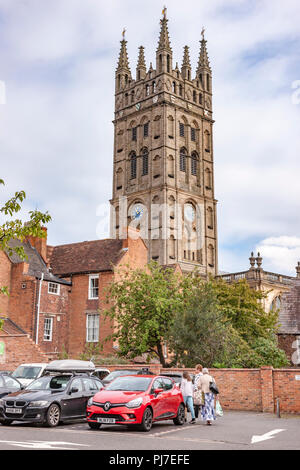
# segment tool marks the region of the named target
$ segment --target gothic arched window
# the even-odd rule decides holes
[[[142,176],[147,175],[148,175],[148,167],[149,153],[147,148],[144,148],[142,151]]]
[[[183,88],[181,84],[179,86],[179,95],[182,96],[183,94]]]
[[[183,147],[180,151],[180,170],[184,172],[186,172],[186,149],[184,148]]]
[[[130,157],[130,177],[131,179],[135,179],[137,174],[137,157],[135,152],[131,152]]]
[[[169,244],[169,258],[171,259],[175,259],[176,254],[175,252],[176,248],[176,244],[175,240],[174,235],[170,235]]]
[[[210,244],[208,247],[208,251],[207,255],[208,259],[208,264],[210,267],[214,267],[214,249],[213,245]]]
[[[214,223],[213,211],[212,207],[208,207],[207,212],[207,224],[208,228],[213,229]]]
[[[206,78],[207,84],[206,82],[207,90],[208,91],[210,91],[210,78],[209,74],[207,74]]]
[[[206,168],[204,176],[204,180],[205,188],[208,190],[212,189],[212,177],[211,170],[208,168]]]
[[[160,53],[159,58],[159,72],[162,72],[162,56]]]
[[[191,173],[193,176],[197,176],[198,157],[198,156],[197,152],[193,152],[191,156]]]
[[[205,150],[206,152],[210,152],[211,146],[210,138],[210,134],[209,131],[206,130],[204,134],[204,144]]]

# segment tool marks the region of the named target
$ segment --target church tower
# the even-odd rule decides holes
[[[139,48],[135,79],[131,75],[124,29],[115,81],[114,157],[111,229],[111,236],[124,238],[127,226],[137,227],[149,250],[149,260],[154,259],[162,265],[180,264],[183,271],[188,272],[197,267],[203,277],[217,274],[217,236],[216,201],[214,195],[212,92],[212,74],[203,30],[196,73],[193,77],[188,46],[184,46],[182,66],[174,65],[166,12],[164,8],[157,48],[155,70],[151,64],[147,71],[144,47]]]

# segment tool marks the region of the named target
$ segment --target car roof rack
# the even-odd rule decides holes
[[[95,366],[93,362],[89,361],[73,360],[56,360],[51,362],[46,366],[44,370],[43,375],[48,375],[49,372],[66,373],[70,373],[74,375],[84,373],[89,374],[95,370]]]

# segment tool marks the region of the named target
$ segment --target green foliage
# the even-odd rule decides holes
[[[96,343],[86,343],[85,346],[84,351],[79,355],[78,359],[87,361],[92,360],[99,355],[100,355],[100,351],[102,350],[102,345],[98,342]]]
[[[174,322],[170,329],[169,334],[168,343],[170,348],[175,354],[174,362],[179,364],[184,367],[193,367],[198,363],[202,363],[209,367],[216,361],[230,361],[230,358],[238,346],[240,341],[234,330],[229,323],[224,320],[218,306],[216,293],[211,282],[198,281],[198,286],[191,289],[184,312],[180,311],[176,312]]]
[[[62,349],[58,355],[58,359],[60,360],[69,359],[69,356],[66,350],[64,345],[63,344]]]
[[[160,359],[161,363],[166,366],[162,345],[174,320],[174,312],[183,307],[182,296],[179,289],[180,283],[179,278],[172,269],[164,269],[155,262],[151,262],[146,270],[141,269],[133,270],[127,266],[120,269],[116,274],[117,280],[111,284],[107,293],[108,301],[112,302],[112,308],[105,310],[105,315],[115,321],[116,328],[114,334],[107,338],[117,340],[119,348],[119,355],[131,359],[146,354],[148,358],[155,357]]]
[[[288,366],[289,362],[284,351],[279,349],[275,339],[268,339],[261,337],[254,340],[251,344],[249,354],[244,357],[244,361],[245,367],[251,367],[272,366],[275,368],[279,368]]]
[[[181,316],[177,314],[174,324],[170,332],[170,343],[175,355],[175,359],[186,367],[191,367],[195,364],[200,362],[209,367],[225,367],[244,368],[259,367],[263,365],[271,365],[275,367],[282,367],[287,365],[288,361],[284,351],[278,349],[275,339],[278,323],[278,311],[265,312],[262,302],[266,294],[251,288],[244,279],[231,285],[219,279],[212,279],[207,282],[194,275],[192,280],[188,276],[185,281],[185,294],[191,293],[187,297],[185,314]]]
[[[115,321],[116,327],[114,334],[107,338],[117,340],[119,347],[118,355],[128,359],[147,354],[148,358],[155,357],[166,367],[162,344],[166,341],[173,356],[172,365],[179,365],[192,368],[196,363],[201,363],[208,367],[259,367],[264,364],[279,367],[286,366],[288,362],[284,352],[278,349],[275,339],[278,323],[278,311],[264,312],[263,301],[267,294],[251,288],[245,280],[230,284],[218,279],[203,280],[197,272],[183,276],[176,275],[173,270],[167,270],[152,261],[146,270],[132,270],[127,267],[117,273],[116,280],[110,287],[108,293],[108,301],[112,302],[112,307],[104,313]]]
[[[251,288],[245,279],[230,284],[221,279],[217,279],[212,281],[218,300],[218,306],[225,320],[230,322],[233,327],[246,342],[251,342],[252,338],[260,337],[269,338],[273,337],[278,321],[278,312],[274,311],[266,312],[263,307],[263,301],[266,297],[267,293]]]

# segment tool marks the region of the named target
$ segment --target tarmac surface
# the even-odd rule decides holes
[[[0,450],[82,450],[123,451],[132,452],[133,457],[137,451],[172,451],[227,450],[300,450],[300,416],[283,416],[279,419],[275,415],[259,413],[227,411],[210,426],[199,420],[193,425],[188,423],[183,426],[176,426],[170,421],[154,424],[150,432],[146,433],[124,426],[103,425],[99,430],[91,430],[86,422],[82,420],[60,425],[56,428],[49,428],[33,424],[21,423],[16,421],[9,426],[0,426]],[[137,461],[135,468],[143,468]],[[106,452],[105,456],[109,457],[109,452]],[[164,462],[160,462],[162,467]]]

